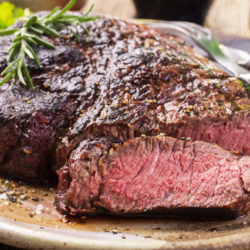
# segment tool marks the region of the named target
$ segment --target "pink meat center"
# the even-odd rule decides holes
[[[100,201],[108,208],[117,212],[122,211],[125,207],[127,212],[133,212],[155,208],[180,207],[218,207],[228,204],[236,202],[242,195],[246,195],[242,185],[242,180],[240,162],[237,157],[223,150],[214,145],[210,145],[198,142],[192,143],[183,147],[183,142],[177,141],[177,145],[173,145],[166,140],[149,140],[142,141],[138,144],[129,145],[117,150],[110,158],[108,162],[108,172],[104,179],[103,187],[101,191]]]

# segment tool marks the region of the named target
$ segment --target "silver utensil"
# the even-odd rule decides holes
[[[243,50],[230,47],[226,46],[227,45],[220,44],[219,46],[223,52],[228,58],[236,63],[237,63],[248,69],[250,69],[250,54]]]
[[[196,24],[187,22],[161,21],[162,22],[151,23],[147,25],[157,28],[167,33],[178,35],[182,37],[191,43],[194,43],[202,50],[203,54],[206,54],[212,58],[230,73],[250,85],[250,71],[246,68],[250,68],[250,55],[246,52],[238,49],[234,49],[220,44],[213,36],[212,32],[208,29]]]

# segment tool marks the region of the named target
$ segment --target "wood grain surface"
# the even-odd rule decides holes
[[[94,8],[92,12],[93,14],[97,14],[110,15],[118,17],[122,19],[132,18],[135,17],[136,13],[135,4],[134,6],[133,0],[87,0],[85,5],[83,9],[84,10],[86,11],[93,2],[95,4]]]
[[[250,0],[215,0],[212,5],[208,13],[205,24],[207,26],[211,29],[222,33],[235,35],[250,38]]]

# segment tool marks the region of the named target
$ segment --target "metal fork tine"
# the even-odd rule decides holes
[[[191,26],[198,30],[202,33],[208,37],[210,37],[211,39],[212,35],[212,32],[208,29],[197,24],[191,23],[190,22],[190,26]]]
[[[187,30],[190,34],[191,35],[195,38],[198,36],[199,36],[200,33],[197,29],[186,23],[175,23],[176,25],[181,27]]]
[[[212,38],[212,33],[207,29],[199,25],[187,22],[173,22],[175,25],[180,26],[185,29],[196,37],[198,38],[203,37]]]
[[[179,24],[174,24],[176,25],[183,28],[184,29],[191,35],[194,37],[198,36],[197,35],[197,30],[194,29],[186,24],[177,23]]]
[[[166,27],[171,30],[175,31],[175,33],[177,32],[182,35],[190,37],[188,36],[190,36],[190,32],[189,32],[184,28],[180,26],[176,25],[171,22],[166,22],[162,23],[158,23],[156,24],[158,28],[160,25],[162,28],[166,28]]]
[[[190,44],[197,45],[200,50],[203,54],[203,56],[205,52],[207,57],[209,54],[216,62],[223,66],[224,70],[231,72],[235,76],[248,83],[250,87],[250,74],[248,70],[238,65],[239,62],[234,60],[230,60],[224,55],[224,51],[219,47],[219,43],[217,41],[213,36],[211,31],[199,25],[187,22],[164,21],[156,23],[150,24],[151,27],[160,28],[167,31],[167,33],[178,35],[182,36],[185,40],[190,42]],[[244,66],[247,64],[244,62]]]
[[[156,24],[157,27],[162,26],[162,28],[168,28],[168,30],[172,30],[174,34],[175,34],[187,37],[192,39],[195,40],[203,38],[212,39],[213,37],[211,31],[207,30],[209,29],[204,28],[199,25],[187,22],[169,21],[164,21],[166,22],[161,22]]]

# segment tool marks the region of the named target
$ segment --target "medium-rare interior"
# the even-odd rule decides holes
[[[67,164],[58,171],[59,178],[58,193],[56,199],[56,206],[66,214],[75,215],[105,213],[120,214],[133,214],[148,213],[152,214],[161,213],[181,216],[194,214],[207,217],[233,217],[246,214],[250,207],[249,193],[250,189],[250,156],[241,157],[223,149],[214,144],[199,141],[190,142],[160,135],[153,137],[144,137],[131,139],[123,143],[113,144],[108,138],[94,141],[87,140],[82,142],[77,149],[72,152]]]
[[[250,139],[250,102],[247,91],[238,79],[231,77],[188,45],[180,38],[168,35],[162,35],[157,31],[142,25],[136,25],[120,20],[104,17],[86,24],[90,32],[91,40],[82,28],[71,27],[79,34],[80,42],[76,42],[71,33],[67,29],[60,31],[62,37],[48,40],[56,45],[56,50],[50,50],[39,47],[35,48],[41,62],[41,69],[30,61],[29,66],[35,86],[33,91],[10,82],[0,87],[0,169],[2,173],[28,180],[48,178],[55,172],[59,172],[59,186],[56,202],[58,209],[69,215],[81,215],[99,212],[108,212],[117,214],[155,212],[198,215],[194,208],[203,208],[201,214],[237,217],[249,211]],[[12,36],[0,38],[0,71],[7,66],[7,50],[11,43]],[[138,175],[138,180],[129,184],[127,180]],[[116,162],[122,159],[122,166]],[[111,148],[114,153],[109,157]],[[125,147],[128,143],[130,151]]]

